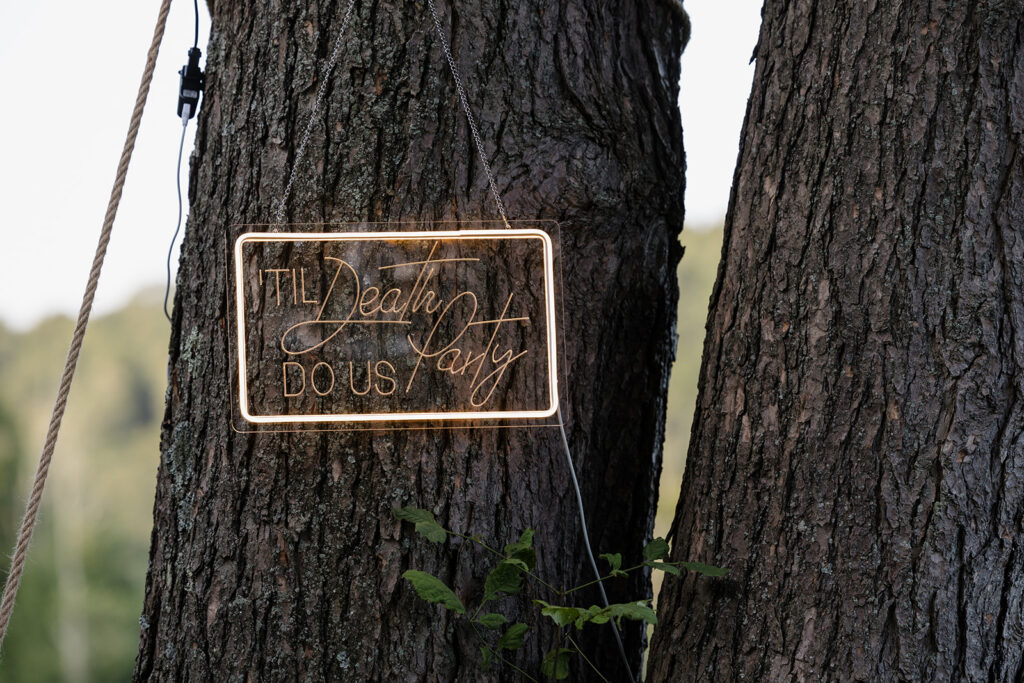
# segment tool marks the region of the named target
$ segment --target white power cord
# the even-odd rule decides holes
[[[604,605],[607,609],[609,603],[598,566],[592,551],[581,492],[564,425],[560,405],[556,412],[568,467],[576,498],[585,545],[590,564],[596,579],[598,588]],[[620,634],[614,620],[609,620],[624,665],[631,681],[638,680],[633,676]]]
[[[174,245],[180,231],[183,214],[183,202],[180,176],[183,153],[183,149],[189,117],[189,107],[185,104],[185,110],[182,116],[182,131],[177,160],[176,180],[178,203],[178,213],[177,224],[168,250],[166,262],[166,281],[163,307],[166,318],[170,322],[171,318],[168,306],[169,295],[171,283],[171,261]]]

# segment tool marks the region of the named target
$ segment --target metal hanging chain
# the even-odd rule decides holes
[[[428,0],[429,7],[431,12],[437,33],[454,79],[460,100],[468,121],[477,149],[480,160],[485,172],[497,207],[506,228],[510,228],[506,215],[505,210],[486,156],[482,142],[473,115],[469,106],[461,78],[441,27],[436,10],[434,0]]]
[[[37,520],[41,498],[60,429],[82,344],[91,313],[94,298],[131,158],[153,75],[160,44],[163,37],[170,6],[170,0],[163,0],[160,9],[120,160],[77,321],[63,371],[44,444],[35,475],[33,486],[19,530],[10,569],[0,604],[0,648],[6,635],[23,572],[29,546]]]
[[[287,202],[314,123],[328,84],[330,76],[336,64],[342,45],[342,40],[356,0],[350,0],[348,5],[329,61],[324,70],[317,96],[301,140],[283,193],[275,214],[275,223],[283,223]],[[447,61],[454,79],[461,104],[466,115],[482,166],[484,170],[499,213],[506,228],[510,228],[503,203],[486,156],[481,138],[474,118],[469,106],[463,83],[444,34],[436,10],[434,0],[428,0],[434,24]]]
[[[323,73],[315,102],[305,129],[283,193],[276,212],[275,223],[283,222],[287,202],[295,177],[296,172],[303,158],[304,152],[318,111],[326,91],[330,76],[337,61],[342,45],[342,40],[356,0],[350,0],[348,4],[328,63]]]

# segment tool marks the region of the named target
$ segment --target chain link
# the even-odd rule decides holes
[[[506,216],[505,209],[492,174],[476,124],[467,100],[462,81],[440,23],[436,10],[434,0],[428,0],[429,6],[441,45],[453,76],[461,103],[467,118],[477,149],[479,157],[487,177],[489,185],[499,212],[506,228],[510,227]]]
[[[330,77],[339,55],[342,45],[342,40],[356,0],[350,0],[346,9],[340,29],[328,64],[324,70],[316,99],[295,157],[286,186],[276,212],[275,223],[282,223],[284,217],[287,201],[295,178],[296,172],[303,158],[305,149],[317,114],[329,83]]]
[[[506,228],[510,228],[503,203],[494,179],[475,120],[469,106],[463,83],[441,26],[435,6],[434,0],[428,0],[434,24],[447,61],[454,79],[461,104],[466,115],[482,166],[484,170],[499,213]],[[320,107],[333,69],[336,64],[342,45],[342,39],[351,15],[355,0],[350,0],[348,5],[328,64],[324,70],[316,99],[296,154],[283,194],[276,211],[275,222],[279,224],[283,222],[287,201],[292,188],[297,170],[304,156],[305,149],[318,111]]]

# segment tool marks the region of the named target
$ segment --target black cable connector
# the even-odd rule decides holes
[[[180,71],[180,85],[177,111],[178,115],[182,120],[183,124],[193,117],[197,110],[200,96],[205,86],[205,75],[198,65],[201,57],[201,49],[194,47],[188,50],[188,62]]]
[[[178,205],[178,215],[176,227],[167,253],[165,293],[163,306],[165,315],[170,323],[172,319],[168,307],[171,283],[171,261],[174,245],[180,232],[183,215],[183,202],[181,180],[181,169],[184,145],[188,121],[195,116],[201,95],[205,88],[205,75],[199,65],[202,53],[198,47],[199,33],[199,19],[198,0],[194,0],[194,46],[188,50],[188,61],[179,72],[180,78],[177,113],[181,120],[182,127],[177,160],[176,181]]]

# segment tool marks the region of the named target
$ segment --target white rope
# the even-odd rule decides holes
[[[150,86],[170,7],[170,0],[162,0],[153,37],[122,152],[80,310],[65,364],[44,445],[36,471],[33,486],[19,530],[11,565],[0,604],[0,649],[6,636],[17,593],[20,585],[29,546],[37,520],[40,502],[66,406],[79,355],[91,313],[94,297],[109,241]]]

